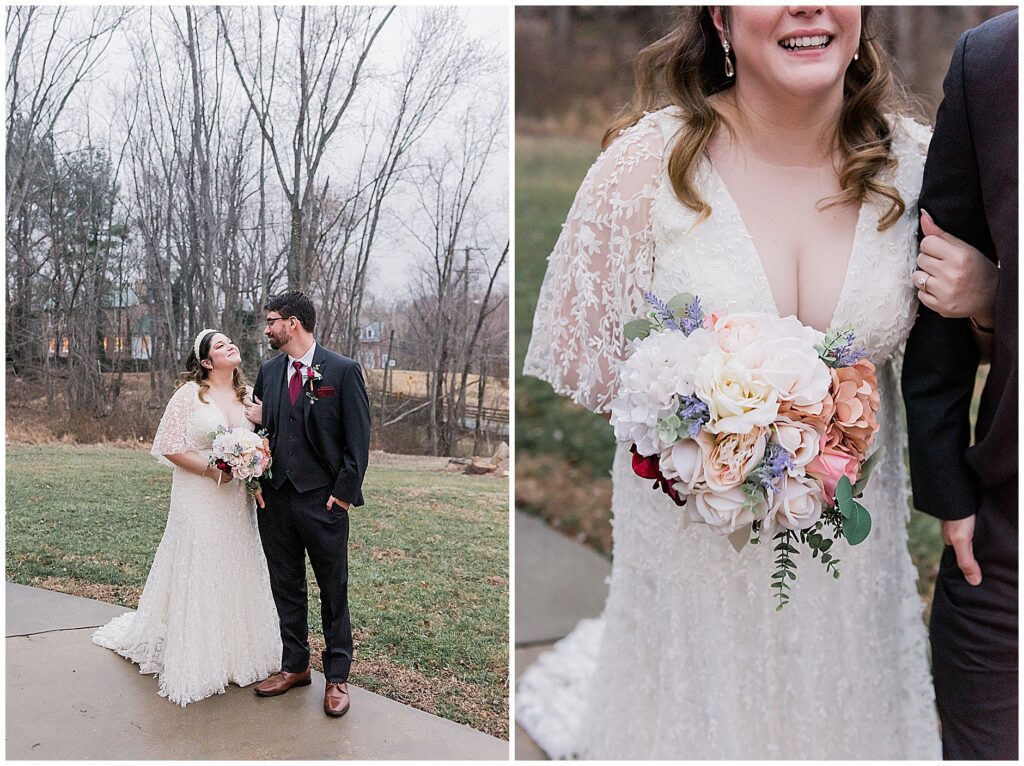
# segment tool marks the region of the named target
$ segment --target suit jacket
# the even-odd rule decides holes
[[[976,247],[1000,265],[991,368],[981,399],[974,445],[970,446],[969,409],[979,360],[976,345],[967,319],[946,319],[922,306],[907,343],[902,380],[908,419],[911,476],[915,507],[941,519],[960,519],[977,512],[983,494],[1000,498],[996,506],[1016,520],[1017,435],[1018,145],[1018,13],[1014,9],[964,34],[959,40],[944,84],[944,92],[927,158],[919,203],[943,229]]]
[[[317,401],[313,403],[306,394],[310,384],[304,384],[302,393],[295,406],[302,406],[307,438],[315,453],[334,478],[331,495],[356,507],[364,504],[361,486],[367,468],[370,437],[370,416],[368,399],[361,369],[354,360],[328,350],[317,343],[312,366],[319,369],[323,379],[317,384]],[[263,427],[268,430],[271,449],[273,454],[281,420],[280,404],[282,388],[286,386],[287,354],[283,353],[261,364],[254,386],[254,395],[263,402]]]

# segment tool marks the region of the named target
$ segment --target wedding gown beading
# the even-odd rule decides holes
[[[934,759],[941,754],[916,574],[907,547],[908,489],[903,457],[905,437],[898,386],[901,351],[917,310],[911,279],[916,253],[916,208],[929,132],[918,124],[902,118],[896,120],[893,150],[899,166],[885,178],[899,189],[907,210],[891,229],[876,230],[883,208],[869,202],[861,207],[847,273],[831,324],[853,323],[878,369],[882,400],[876,445],[888,447],[863,501],[875,523],[869,540],[855,549],[840,543],[841,579],[833,580],[819,563],[801,555],[791,603],[777,614],[769,586],[773,556],[770,546],[746,546],[738,555],[727,540],[702,525],[684,528],[681,510],[631,471],[629,452],[620,444],[613,465],[614,560],[608,599],[601,619],[584,622],[525,673],[516,690],[517,721],[552,757],[760,759]],[[762,266],[735,204],[709,160],[698,167],[697,186],[713,212],[704,222],[678,201],[665,172],[666,153],[681,124],[675,109],[648,114],[604,152],[584,180],[547,267],[524,369],[591,410],[607,412],[615,390],[615,370],[624,353],[623,321],[644,314],[642,289],[667,297],[683,291],[700,295],[707,309],[778,313]]]
[[[256,524],[256,508],[241,482],[233,481],[219,486],[208,478],[174,467],[167,523],[136,611],[126,613],[95,632],[93,641],[137,663],[142,673],[159,673],[159,694],[182,706],[224,691],[229,682],[244,686],[267,677],[280,668],[281,641],[267,567]],[[153,442],[152,454],[171,467],[165,456],[194,450],[208,456],[212,443],[210,433],[226,423],[220,409],[211,401],[204,403],[197,397],[198,384],[186,383],[172,395]]]

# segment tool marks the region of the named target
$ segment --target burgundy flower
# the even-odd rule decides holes
[[[654,455],[645,457],[638,454],[635,445],[631,447],[632,457],[632,467],[635,473],[642,478],[648,479],[661,480],[663,479],[659,469],[660,459],[658,455]]]

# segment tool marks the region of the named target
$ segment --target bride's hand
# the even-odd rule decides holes
[[[986,329],[994,325],[994,308],[999,275],[999,268],[976,248],[939,228],[928,213],[921,210],[921,229],[925,235],[920,245],[920,253],[917,260],[918,268],[911,277],[921,303],[942,316],[949,318],[973,318],[976,323]]]
[[[244,403],[245,413],[246,416],[249,421],[257,425],[262,425],[262,403],[260,399],[254,395],[251,402],[248,401]]]

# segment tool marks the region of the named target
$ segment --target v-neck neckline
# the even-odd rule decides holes
[[[757,250],[756,244],[746,225],[739,207],[723,178],[710,158],[705,155],[704,163],[712,181],[718,185],[744,237],[749,244],[750,253],[776,316],[782,316],[763,261]],[[841,287],[831,314],[828,327],[834,327],[837,320],[841,315],[847,295],[855,261],[857,257],[867,209],[866,202],[862,201],[858,209],[856,225]]]
[[[217,402],[211,399],[210,404],[214,407],[229,430],[233,430],[241,427],[241,423],[237,426],[233,426],[230,419]],[[244,409],[243,411],[243,419],[244,417]]]

